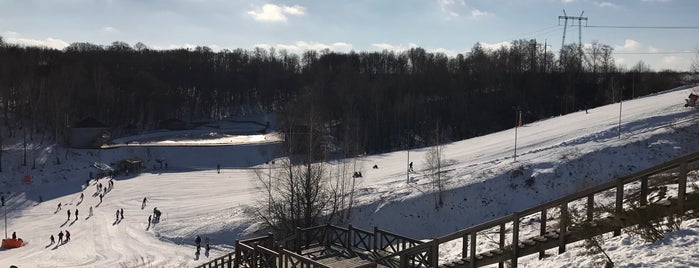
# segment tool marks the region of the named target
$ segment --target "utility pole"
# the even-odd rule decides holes
[[[516,107],[516,122],[515,131],[514,150],[514,161],[516,161],[517,153],[517,137],[518,127],[522,125],[521,113],[521,109],[518,107]]]
[[[565,10],[563,10],[564,15],[563,16],[559,16],[559,26],[562,18],[564,21],[564,29],[562,39],[562,44],[561,49],[565,44],[565,39],[567,30],[568,20],[573,20],[573,24],[570,26],[575,26],[575,24],[574,20],[578,20],[579,38],[579,44],[578,48],[580,51],[582,47],[581,40],[581,33],[582,21],[584,20],[587,27],[587,23],[588,19],[587,17],[581,17],[584,13],[584,11],[581,12],[580,16],[569,16],[567,15]]]

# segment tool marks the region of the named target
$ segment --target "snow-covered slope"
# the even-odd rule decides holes
[[[0,251],[0,268],[14,264],[21,267],[135,267],[146,263],[149,267],[191,267],[230,252],[236,239],[249,237],[258,226],[250,217],[250,207],[264,201],[264,192],[259,189],[253,169],[269,170],[266,162],[281,155],[275,139],[254,138],[256,142],[239,145],[186,147],[175,144],[206,144],[205,137],[187,141],[178,132],[178,139],[171,139],[167,146],[131,147],[103,150],[81,150],[35,145],[29,153],[29,159],[36,158],[36,168],[32,170],[33,160],[23,167],[22,144],[6,145],[0,176],[0,191],[7,197],[7,232],[14,232],[29,243],[22,248]],[[425,149],[402,151],[358,158],[363,177],[358,180],[357,206],[352,215],[353,226],[369,229],[374,226],[420,239],[442,235],[559,197],[626,174],[699,150],[696,110],[683,107],[683,100],[691,89],[681,89],[624,102],[619,128],[619,103],[537,122],[530,122],[517,129],[517,157],[514,161],[514,129],[449,144],[444,149],[446,188],[444,206],[438,210],[424,169]],[[686,229],[671,235],[660,245],[647,245],[625,235],[610,240],[606,245],[617,265],[637,266],[694,266],[697,255],[697,221],[686,221]],[[82,188],[90,173],[97,171],[90,166],[95,162],[112,163],[135,156],[144,159],[149,170],[142,174],[117,177],[101,204],[94,185]],[[540,261],[531,257],[519,262],[524,265],[552,267],[589,266],[589,258],[573,247],[568,253]],[[211,238],[212,251],[196,256],[193,244],[195,235]],[[73,237],[70,242],[58,246],[49,244],[49,236],[69,229]],[[163,212],[162,220],[148,228],[147,219],[155,206]],[[67,220],[66,209],[81,211],[79,220]],[[685,256],[659,253],[687,247]],[[407,162],[413,162],[417,172],[410,174],[409,184],[406,172]],[[115,221],[116,209],[124,209],[125,220]],[[22,184],[24,174],[32,177],[32,184]],[[94,216],[86,219],[89,206],[94,208]],[[523,171],[521,176],[509,176],[514,169]],[[147,207],[141,209],[142,197],[148,197]],[[534,184],[524,185],[527,178],[534,178]],[[85,194],[85,200],[78,204],[80,192]],[[229,141],[251,140],[238,136]],[[58,202],[63,203],[63,209],[56,212]],[[222,167],[220,174],[215,169],[219,163]],[[644,257],[635,259],[626,253]],[[168,163],[167,171],[161,164]]]

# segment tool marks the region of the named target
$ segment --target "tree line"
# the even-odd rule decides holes
[[[301,125],[323,135],[324,150],[337,151],[338,147],[346,155],[383,152],[430,145],[435,128],[439,127],[443,142],[468,138],[512,127],[518,110],[523,111],[525,123],[672,88],[681,83],[680,74],[672,71],[655,72],[641,61],[630,69],[616,67],[612,47],[596,42],[585,48],[567,44],[557,55],[535,40],[516,40],[505,46],[492,50],[477,44],[467,53],[450,57],[442,53],[430,53],[419,47],[404,51],[358,52],[307,51],[299,55],[273,49],[242,49],[214,51],[207,47],[188,49],[154,50],[141,43],[132,46],[120,41],[104,46],[87,43],[74,43],[62,50],[5,43],[0,39],[0,115],[10,137],[14,130],[28,127],[34,132],[52,133],[55,141],[63,141],[66,126],[88,116],[94,117],[113,128],[116,136],[125,129],[149,130],[157,127],[157,122],[174,118],[189,122],[221,119],[232,115],[265,112],[279,112],[282,129],[288,132]],[[314,118],[312,123],[303,119]]]

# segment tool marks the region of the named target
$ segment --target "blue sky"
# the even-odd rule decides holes
[[[289,1],[253,0],[0,0],[0,34],[7,42],[40,45],[62,48],[73,42],[88,42],[107,45],[114,41],[123,41],[132,45],[141,42],[152,48],[163,49],[183,47],[208,46],[215,50],[240,48],[273,47],[299,53],[309,49],[329,49],[342,52],[357,51],[403,50],[415,46],[452,55],[468,52],[477,42],[490,46],[497,46],[518,39],[536,39],[540,42],[547,41],[551,50],[558,51],[561,45],[564,23],[558,19],[564,8],[569,16],[578,16],[584,11],[588,26],[697,26],[692,29],[654,29],[582,27],[582,43],[595,41],[615,47],[616,63],[630,68],[641,59],[653,69],[688,70],[699,49],[699,21],[695,19],[699,8],[698,0],[410,0],[305,0]],[[569,26],[565,43],[578,42],[578,28]]]

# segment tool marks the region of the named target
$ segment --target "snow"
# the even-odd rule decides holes
[[[266,164],[283,156],[277,133],[251,133],[261,126],[247,128],[226,123],[215,126],[205,126],[194,131],[160,132],[118,139],[115,148],[96,150],[67,149],[56,145],[31,144],[27,166],[23,165],[23,147],[20,140],[6,140],[2,158],[0,190],[7,198],[7,234],[14,232],[27,243],[23,248],[0,250],[0,267],[139,267],[191,267],[232,252],[235,240],[257,236],[258,224],[252,217],[253,207],[265,201],[254,171],[273,172],[278,166]],[[517,156],[514,160],[514,129],[448,144],[444,148],[446,187],[443,208],[435,209],[434,193],[424,171],[426,148],[367,156],[357,158],[363,177],[358,179],[357,206],[352,215],[352,225],[364,229],[379,228],[418,239],[430,239],[521,210],[574,192],[699,150],[696,109],[684,107],[684,99],[694,88],[681,88],[621,103],[621,126],[619,122],[619,103],[526,124],[517,129]],[[694,219],[683,222],[681,230],[667,235],[662,241],[650,244],[626,234],[606,239],[603,246],[618,267],[699,267],[699,222]],[[133,157],[141,157],[147,168],[147,172],[114,178],[114,188],[100,202],[95,186],[82,187],[90,175],[100,171],[95,167]],[[581,244],[569,245],[567,253],[539,260],[534,255],[519,260],[522,267],[595,267],[595,258],[585,254]],[[212,251],[196,256],[193,240],[196,235],[211,238]],[[73,237],[70,242],[60,245],[49,245],[49,236],[69,229]],[[460,244],[440,246],[443,260],[459,257]],[[148,228],[147,219],[155,206],[163,212],[162,220]],[[66,209],[80,210],[80,220],[67,220]],[[115,212],[123,207],[125,219],[115,222]],[[406,176],[407,163],[413,161],[416,172]],[[21,183],[25,175],[31,176],[32,184]],[[337,168],[348,159],[329,162]],[[94,216],[86,219],[90,205],[94,208]],[[147,207],[141,209],[142,197],[148,197]],[[85,194],[84,202],[78,204],[80,192]],[[56,212],[58,202],[63,203],[63,209]]]

